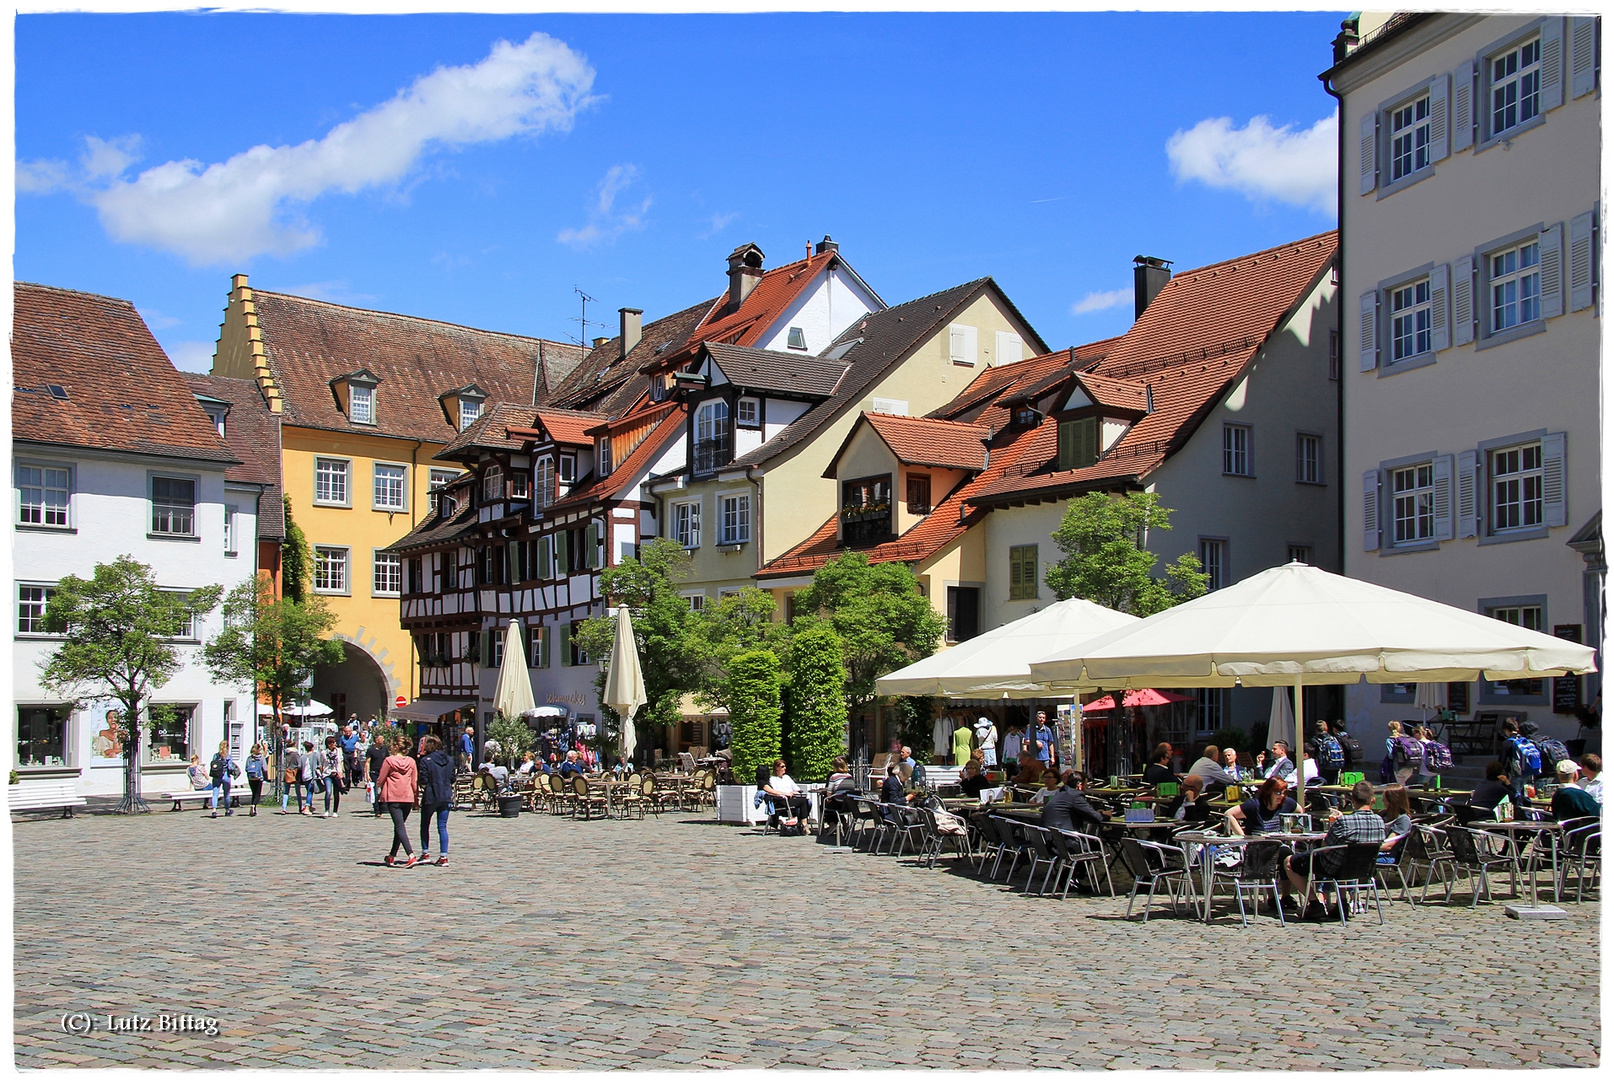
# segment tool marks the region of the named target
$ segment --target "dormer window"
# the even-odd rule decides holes
[[[536,467],[536,482],[533,502],[536,509],[542,509],[550,506],[555,494],[555,471],[553,458],[547,456],[539,458]]]
[[[529,475],[523,470],[514,470],[510,478],[510,499],[526,500],[529,496],[528,489]]]
[[[374,404],[375,387],[371,386],[352,385],[350,391],[349,420],[354,423],[365,424],[375,424]],[[222,435],[222,418],[220,418],[221,433]]]
[[[1099,444],[1100,424],[1098,416],[1088,416],[1077,419],[1061,420],[1058,427],[1058,470],[1065,471],[1089,467],[1099,460]]]
[[[561,453],[558,458],[557,477],[560,484],[568,486],[574,483],[576,479],[576,468],[577,458],[575,453]]]
[[[465,430],[481,416],[482,404],[481,400],[469,400],[461,397],[459,404],[459,430]]]
[[[788,331],[787,338],[787,348],[806,351],[807,347],[804,331],[801,327],[791,326]]]
[[[482,492],[484,504],[497,501],[504,498],[502,470],[496,465],[491,465],[485,471],[482,478]]]
[[[463,431],[470,427],[482,414],[487,393],[473,383],[466,386],[444,392],[438,396],[446,418],[458,431]]]
[[[1041,415],[1036,409],[1029,406],[1019,406],[1014,413],[1014,423],[1021,427],[1037,427]]]
[[[360,370],[334,378],[330,384],[336,395],[338,405],[345,413],[350,423],[371,426],[376,425],[376,388],[380,380],[375,374],[365,369]]]

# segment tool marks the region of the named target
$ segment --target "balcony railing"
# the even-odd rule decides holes
[[[725,437],[696,441],[694,447],[694,472],[698,474],[710,472],[719,467],[727,464],[733,460],[732,443],[729,437]]]

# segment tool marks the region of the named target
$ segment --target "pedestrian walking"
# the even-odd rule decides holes
[[[418,768],[421,793],[421,818],[420,825],[421,847],[420,861],[430,861],[430,830],[435,817],[439,843],[437,866],[447,866],[449,845],[448,820],[453,799],[454,765],[438,737],[429,735],[424,738]]]
[[[359,765],[357,759],[357,750],[359,743],[359,737],[353,724],[343,726],[340,742],[342,757],[342,775],[344,779],[343,790],[347,790],[349,784],[357,779]]]
[[[475,727],[467,724],[460,738],[458,772],[471,772],[475,766]]]
[[[379,792],[378,783],[383,763],[389,754],[385,738],[377,728],[371,728],[370,745],[366,754],[366,771],[367,783],[371,786],[374,817],[379,817],[385,812]]]
[[[288,800],[294,797],[301,808],[301,755],[295,743],[291,743],[288,739],[283,739],[282,745],[284,745],[282,777],[283,788],[280,804],[280,814],[288,814]]]
[[[323,755],[324,779],[324,818],[338,817],[342,792],[346,784],[346,769],[341,749],[336,736],[328,736],[326,740],[326,748]]]
[[[217,819],[220,792],[222,792],[227,817],[234,816],[230,804],[231,781],[240,774],[240,770],[230,754],[228,742],[221,742],[210,764],[209,772],[211,793],[210,798],[212,817]]]
[[[316,753],[312,741],[303,741],[302,747],[300,781],[302,786],[300,792],[299,815],[313,816],[313,796],[323,787],[319,782],[323,769],[323,755]]]
[[[269,775],[270,766],[265,745],[260,742],[252,746],[245,768],[251,794],[251,803],[249,816],[257,816],[257,810],[264,783]]]
[[[383,860],[386,865],[393,866],[400,846],[408,856],[404,868],[414,867],[418,861],[408,836],[407,819],[416,802],[418,786],[418,774],[415,760],[408,756],[408,739],[398,735],[393,745],[391,754],[383,761],[378,779],[376,792],[379,805],[385,805],[393,823],[394,835],[391,850]]]

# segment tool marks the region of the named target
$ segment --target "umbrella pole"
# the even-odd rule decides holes
[[[1294,751],[1297,763],[1298,786],[1297,813],[1308,813],[1304,764],[1304,715],[1303,692],[1303,675],[1296,673],[1294,691],[1295,696],[1293,712],[1296,744]]]

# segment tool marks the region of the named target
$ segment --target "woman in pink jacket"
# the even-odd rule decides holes
[[[377,803],[386,806],[394,825],[394,836],[391,852],[383,859],[386,865],[393,867],[400,845],[408,856],[403,868],[413,867],[418,863],[408,835],[407,820],[416,802],[418,787],[417,763],[407,755],[408,739],[400,735],[393,743],[391,754],[383,761],[376,785]]]

